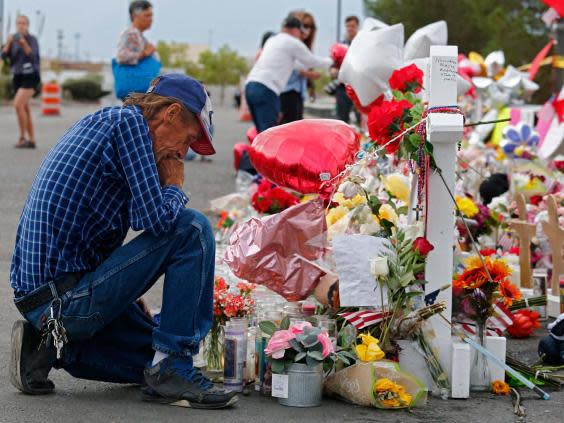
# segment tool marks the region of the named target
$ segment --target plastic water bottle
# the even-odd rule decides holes
[[[247,335],[248,323],[246,318],[233,318],[226,323],[224,341],[224,387],[232,391],[241,392],[243,391],[246,369],[247,347]]]

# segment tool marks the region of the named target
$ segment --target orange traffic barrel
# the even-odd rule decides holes
[[[54,82],[50,82],[44,84],[42,88],[42,115],[60,115],[61,109],[61,87],[58,83]]]

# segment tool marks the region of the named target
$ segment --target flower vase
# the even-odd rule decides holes
[[[315,407],[321,405],[323,381],[323,376],[322,365],[320,364],[315,367],[311,368],[305,364],[297,363],[292,363],[289,367],[286,372],[288,376],[288,398],[278,398],[279,404],[294,407]]]
[[[205,339],[205,358],[207,365],[206,369],[208,374],[215,380],[217,375],[220,379],[223,374],[223,355],[224,333],[224,327],[221,325],[214,324]]]
[[[489,391],[491,388],[491,378],[489,366],[487,359],[484,354],[474,349],[473,353],[474,353],[470,377],[470,391]],[[477,332],[475,341],[480,345],[485,348],[486,326],[486,322],[476,322]]]

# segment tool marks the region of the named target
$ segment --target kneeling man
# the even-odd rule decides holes
[[[45,158],[35,178],[20,219],[10,274],[16,306],[26,319],[15,323],[12,332],[10,373],[12,384],[26,394],[44,394],[53,391],[55,385],[47,378],[51,368],[62,368],[75,377],[112,382],[144,384],[143,400],[202,408],[223,408],[237,401],[234,393],[218,389],[193,366],[192,358],[212,324],[215,242],[208,219],[201,213],[185,208],[188,199],[182,190],[184,175],[183,159],[189,148],[202,155],[215,154],[212,144],[211,103],[201,83],[183,75],[169,74],[155,80],[146,94],[138,94],[128,98],[122,107],[105,108],[80,120],[67,131]],[[161,276],[165,276],[161,316],[158,326],[144,311],[137,301]],[[144,232],[127,244],[122,245],[129,228]]]

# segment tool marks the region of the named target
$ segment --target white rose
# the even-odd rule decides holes
[[[371,272],[372,275],[376,278],[380,277],[381,276],[387,276],[389,272],[388,264],[387,262],[387,258],[385,257],[375,257],[370,260]]]
[[[349,199],[353,198],[360,193],[361,193],[360,186],[350,181],[346,181],[339,187],[339,191],[343,194],[344,198]]]

